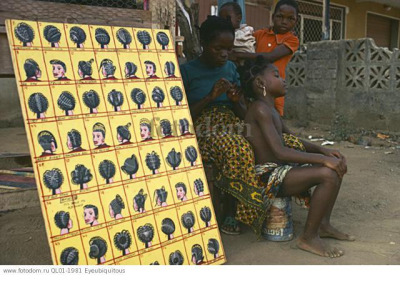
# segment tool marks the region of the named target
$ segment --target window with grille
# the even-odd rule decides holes
[[[323,33],[323,5],[321,2],[301,0],[298,0],[299,8],[299,17],[298,22],[295,28],[295,31],[299,38],[301,44],[305,44],[309,42],[321,41]],[[337,6],[330,4],[330,40],[337,40],[344,39],[345,17],[345,8]]]
[[[37,1],[54,2],[68,4],[73,4],[88,5],[92,6],[111,7],[116,8],[135,9],[139,9],[143,10],[144,8],[144,1],[142,0],[35,0]]]

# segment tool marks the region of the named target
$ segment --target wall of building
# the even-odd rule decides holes
[[[367,13],[370,12],[378,14],[384,16],[396,18],[400,19],[400,9],[396,8],[392,8],[390,11],[386,11],[383,4],[376,3],[370,2],[364,2],[358,3],[354,0],[331,0],[331,4],[337,4],[348,7],[348,13],[346,17],[346,35],[345,39],[353,39],[362,38],[366,37]]]
[[[344,118],[350,128],[376,129],[400,132],[400,50],[390,51],[384,48],[377,47],[372,39],[329,41],[309,43],[306,51],[297,51],[286,69],[289,88],[285,106],[285,114],[287,118],[305,121],[317,122],[321,124],[332,125],[338,115]]]

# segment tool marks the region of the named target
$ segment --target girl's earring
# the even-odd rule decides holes
[[[267,95],[265,86],[263,86],[263,96],[265,97]]]

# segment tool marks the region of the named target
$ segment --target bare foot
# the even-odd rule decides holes
[[[356,240],[354,236],[342,232],[333,227],[333,226],[329,224],[327,225],[321,225],[319,234],[320,236],[320,238],[331,238],[339,240],[352,241]]]
[[[343,251],[336,248],[333,248],[326,244],[319,238],[317,237],[310,240],[307,240],[301,237],[299,237],[296,243],[298,248],[312,253],[320,256],[327,257],[336,258],[341,256],[345,254],[344,253]]]

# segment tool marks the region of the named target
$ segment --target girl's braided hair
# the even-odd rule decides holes
[[[246,96],[250,98],[256,98],[253,89],[253,82],[256,77],[264,72],[272,63],[268,60],[264,59],[261,55],[257,56],[255,60],[249,60],[251,59],[246,60],[243,66],[238,67],[238,73],[240,74],[240,78],[241,86]]]
[[[200,31],[200,39],[203,43],[208,44],[214,40],[220,33],[227,32],[231,32],[234,37],[235,33],[235,30],[230,19],[226,19],[216,16],[208,16],[206,20],[201,24]]]

